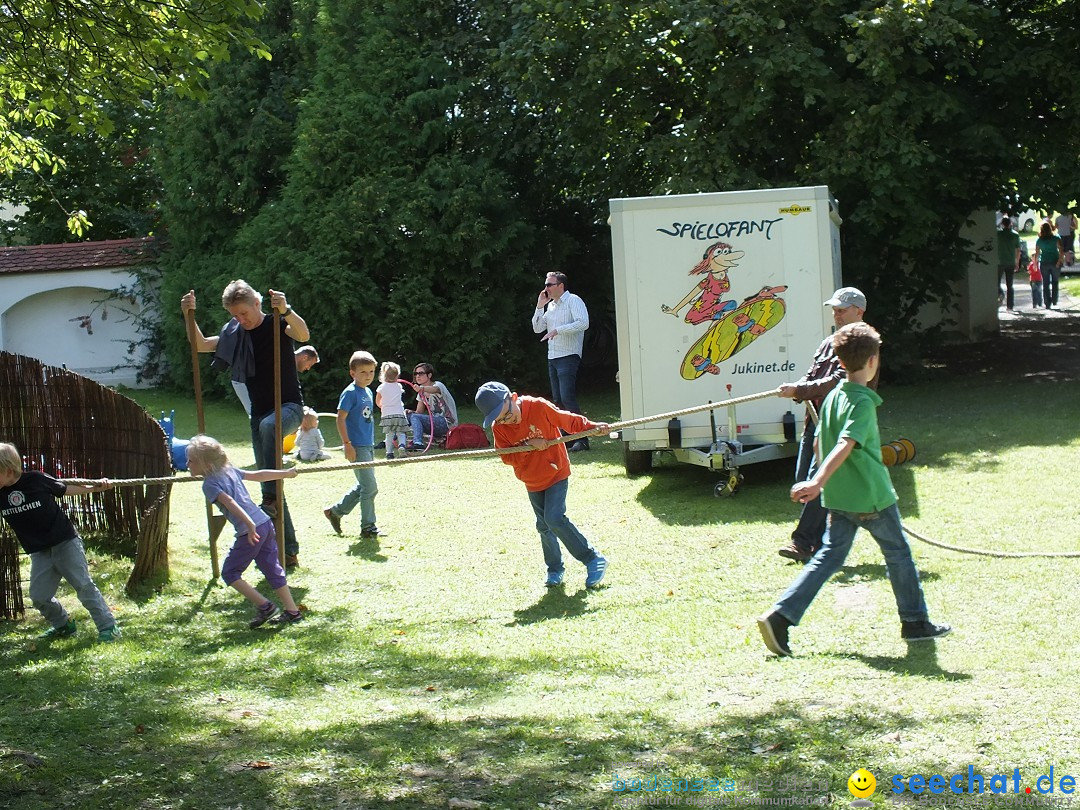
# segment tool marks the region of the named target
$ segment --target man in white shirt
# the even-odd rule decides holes
[[[548,367],[553,401],[558,407],[577,414],[581,413],[576,396],[576,379],[581,360],[584,335],[589,326],[589,318],[586,306],[582,299],[566,289],[567,275],[557,272],[547,273],[543,291],[539,293],[532,321],[533,331],[544,336],[540,340],[548,344]],[[584,438],[571,444],[567,449],[572,452],[589,449],[588,439]]]

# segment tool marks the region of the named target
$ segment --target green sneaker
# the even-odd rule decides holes
[[[118,625],[114,625],[111,627],[100,631],[98,635],[98,642],[110,642],[118,640],[123,636]]]
[[[39,635],[39,639],[51,640],[67,638],[76,635],[76,624],[73,619],[69,619],[69,621],[64,625],[52,628]]]

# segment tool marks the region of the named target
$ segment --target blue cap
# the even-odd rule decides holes
[[[485,415],[483,427],[489,429],[502,410],[504,404],[511,396],[509,389],[502,383],[491,381],[481,385],[475,396],[476,407]]]

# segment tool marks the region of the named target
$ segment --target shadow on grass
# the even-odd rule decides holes
[[[527,608],[514,611],[514,620],[507,623],[508,627],[531,624],[552,619],[557,619],[582,615],[588,612],[588,591],[583,588],[571,595],[566,592],[565,586],[548,588],[537,602]]]
[[[697,526],[731,522],[794,523],[798,518],[798,510],[789,497],[794,462],[788,458],[742,467],[743,483],[733,496],[720,498],[714,497],[714,489],[721,479],[719,475],[704,468],[680,463],[669,457],[657,464],[647,476],[648,480],[637,496],[638,502],[659,520],[670,525]]]
[[[830,582],[841,584],[852,584],[865,581],[884,580],[888,579],[885,563],[863,563],[856,565],[846,565],[831,578]],[[940,579],[940,575],[932,571],[919,570],[919,577],[922,582],[932,582]],[[872,543],[872,538],[867,537]]]
[[[150,668],[146,682],[131,689],[140,697],[157,696],[153,702],[137,703],[121,683],[77,702],[46,708],[47,699],[71,693],[80,685],[67,668],[57,668],[58,681],[25,714],[31,728],[48,716],[51,734],[19,735],[13,742],[20,752],[44,761],[43,767],[23,767],[18,760],[0,760],[0,801],[27,810],[56,807],[55,781],[61,772],[65,798],[71,806],[220,808],[225,806],[366,808],[377,810],[470,806],[607,808],[623,797],[617,785],[650,778],[734,780],[733,798],[757,804],[803,795],[806,805],[846,800],[845,782],[849,773],[863,762],[865,740],[920,729],[920,720],[876,706],[834,709],[781,701],[767,710],[731,712],[715,706],[680,724],[653,716],[646,705],[551,721],[533,717],[477,716],[454,717],[437,710],[356,715],[332,692],[317,691],[339,705],[338,711],[295,727],[244,709],[244,699],[228,694],[193,702],[191,694],[168,688],[179,673]],[[483,662],[448,659],[436,662],[443,673],[467,663],[476,679],[487,676]],[[547,660],[540,665],[558,671],[560,662]],[[412,687],[423,689],[427,677],[418,676]],[[75,754],[70,741],[84,740]]]
[[[195,615],[203,610],[211,593],[215,591],[219,586],[225,587],[219,577],[209,579],[197,599],[189,603],[186,612],[186,616],[180,617],[181,622],[185,623]],[[147,600],[143,600],[142,605]]]
[[[937,647],[935,642],[927,642],[909,643],[906,655],[899,657],[826,653],[824,657],[843,659],[852,659],[861,661],[872,668],[901,675],[907,675],[955,681],[972,681],[972,675],[945,670],[940,667],[937,656]]]
[[[374,562],[385,562],[389,559],[381,553],[381,546],[378,537],[361,537],[349,546],[346,552],[349,556],[359,557]]]
[[[614,780],[650,777],[734,779],[738,798],[792,796],[791,780],[814,784],[814,798],[846,798],[845,781],[883,736],[935,723],[878,705],[807,706],[805,700],[772,702],[763,707],[703,706],[679,722],[655,711],[649,699],[562,717],[542,709],[543,696],[518,692],[523,678],[541,676],[554,694],[570,672],[582,678],[611,672],[571,647],[485,654],[433,652],[421,639],[425,627],[395,618],[357,626],[349,605],[309,614],[301,625],[247,630],[250,608],[240,596],[225,588],[204,593],[201,612],[184,603],[146,618],[133,614],[126,641],[103,646],[84,638],[29,651],[23,631],[0,624],[0,668],[12,675],[0,680],[0,703],[19,708],[0,717],[0,746],[41,758],[40,768],[0,758],[0,805],[32,810],[56,807],[59,789],[69,806],[106,808],[339,807],[381,809],[446,808],[452,799],[480,802],[483,806],[605,808],[615,804]],[[874,669],[927,678],[967,678],[940,669],[931,644],[909,648],[906,658],[846,656]],[[553,589],[513,616],[516,624],[527,625],[588,612],[588,593]],[[507,711],[507,696],[524,706]]]

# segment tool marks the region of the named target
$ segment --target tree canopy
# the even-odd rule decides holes
[[[382,359],[420,354],[446,370],[469,366],[483,373],[528,366],[537,346],[516,304],[548,269],[564,270],[603,323],[611,287],[606,202],[612,197],[826,184],[841,203],[844,279],[864,288],[892,347],[918,330],[915,315],[928,302],[947,303],[950,285],[969,265],[970,247],[959,234],[973,211],[1029,202],[1063,208],[1080,184],[1070,117],[1080,97],[1058,65],[1080,37],[1080,4],[1074,0],[819,0],[605,0],[584,4],[555,0],[378,0],[269,0],[261,19],[236,35],[206,24],[180,43],[165,38],[149,63],[169,65],[127,82],[126,98],[143,98],[155,87],[171,87],[159,105],[136,112],[160,178],[160,212],[171,243],[166,255],[166,302],[194,283],[209,303],[231,277],[286,288],[298,309],[315,319],[324,351],[343,355],[362,344]],[[90,94],[58,94],[71,136],[53,149],[80,155],[73,143],[119,104],[99,65],[87,73],[102,80]],[[257,7],[229,3],[208,5],[238,21]],[[178,360],[184,349],[179,322],[170,324],[169,350]],[[221,322],[217,306],[200,308],[207,329]],[[125,54],[116,77],[144,63]],[[216,50],[197,46],[200,35],[220,45]],[[33,111],[49,111],[41,95]],[[267,63],[257,42],[275,55]]]
[[[81,2],[77,0],[11,0],[0,7],[0,157],[0,172],[56,170],[64,158],[52,149],[48,132],[58,126],[73,134],[92,132],[105,137],[115,129],[114,111],[118,103],[133,106],[149,102],[156,91],[167,88],[186,96],[200,97],[209,62],[228,58],[235,44],[266,59],[271,55],[245,24],[261,15],[261,5],[253,0],[171,0],[165,3],[140,0],[110,0],[106,2]],[[79,217],[72,224],[78,230]]]
[[[1037,127],[1031,112],[1046,101],[1039,80],[1040,59],[1031,59],[1031,35],[1053,31],[1035,5],[950,2],[823,0],[813,3],[754,0],[717,4],[693,0],[623,1],[580,6],[558,0],[531,0],[515,5],[500,38],[496,67],[528,115],[536,120],[535,137],[546,144],[546,169],[576,196],[592,197],[598,205],[607,197],[826,183],[838,198],[845,221],[845,277],[867,288],[872,300],[888,301],[896,309],[873,314],[884,322],[908,323],[924,302],[945,300],[948,280],[958,277],[968,263],[957,232],[975,208],[998,206],[1014,177],[1026,181],[1032,164],[1017,140]]]

